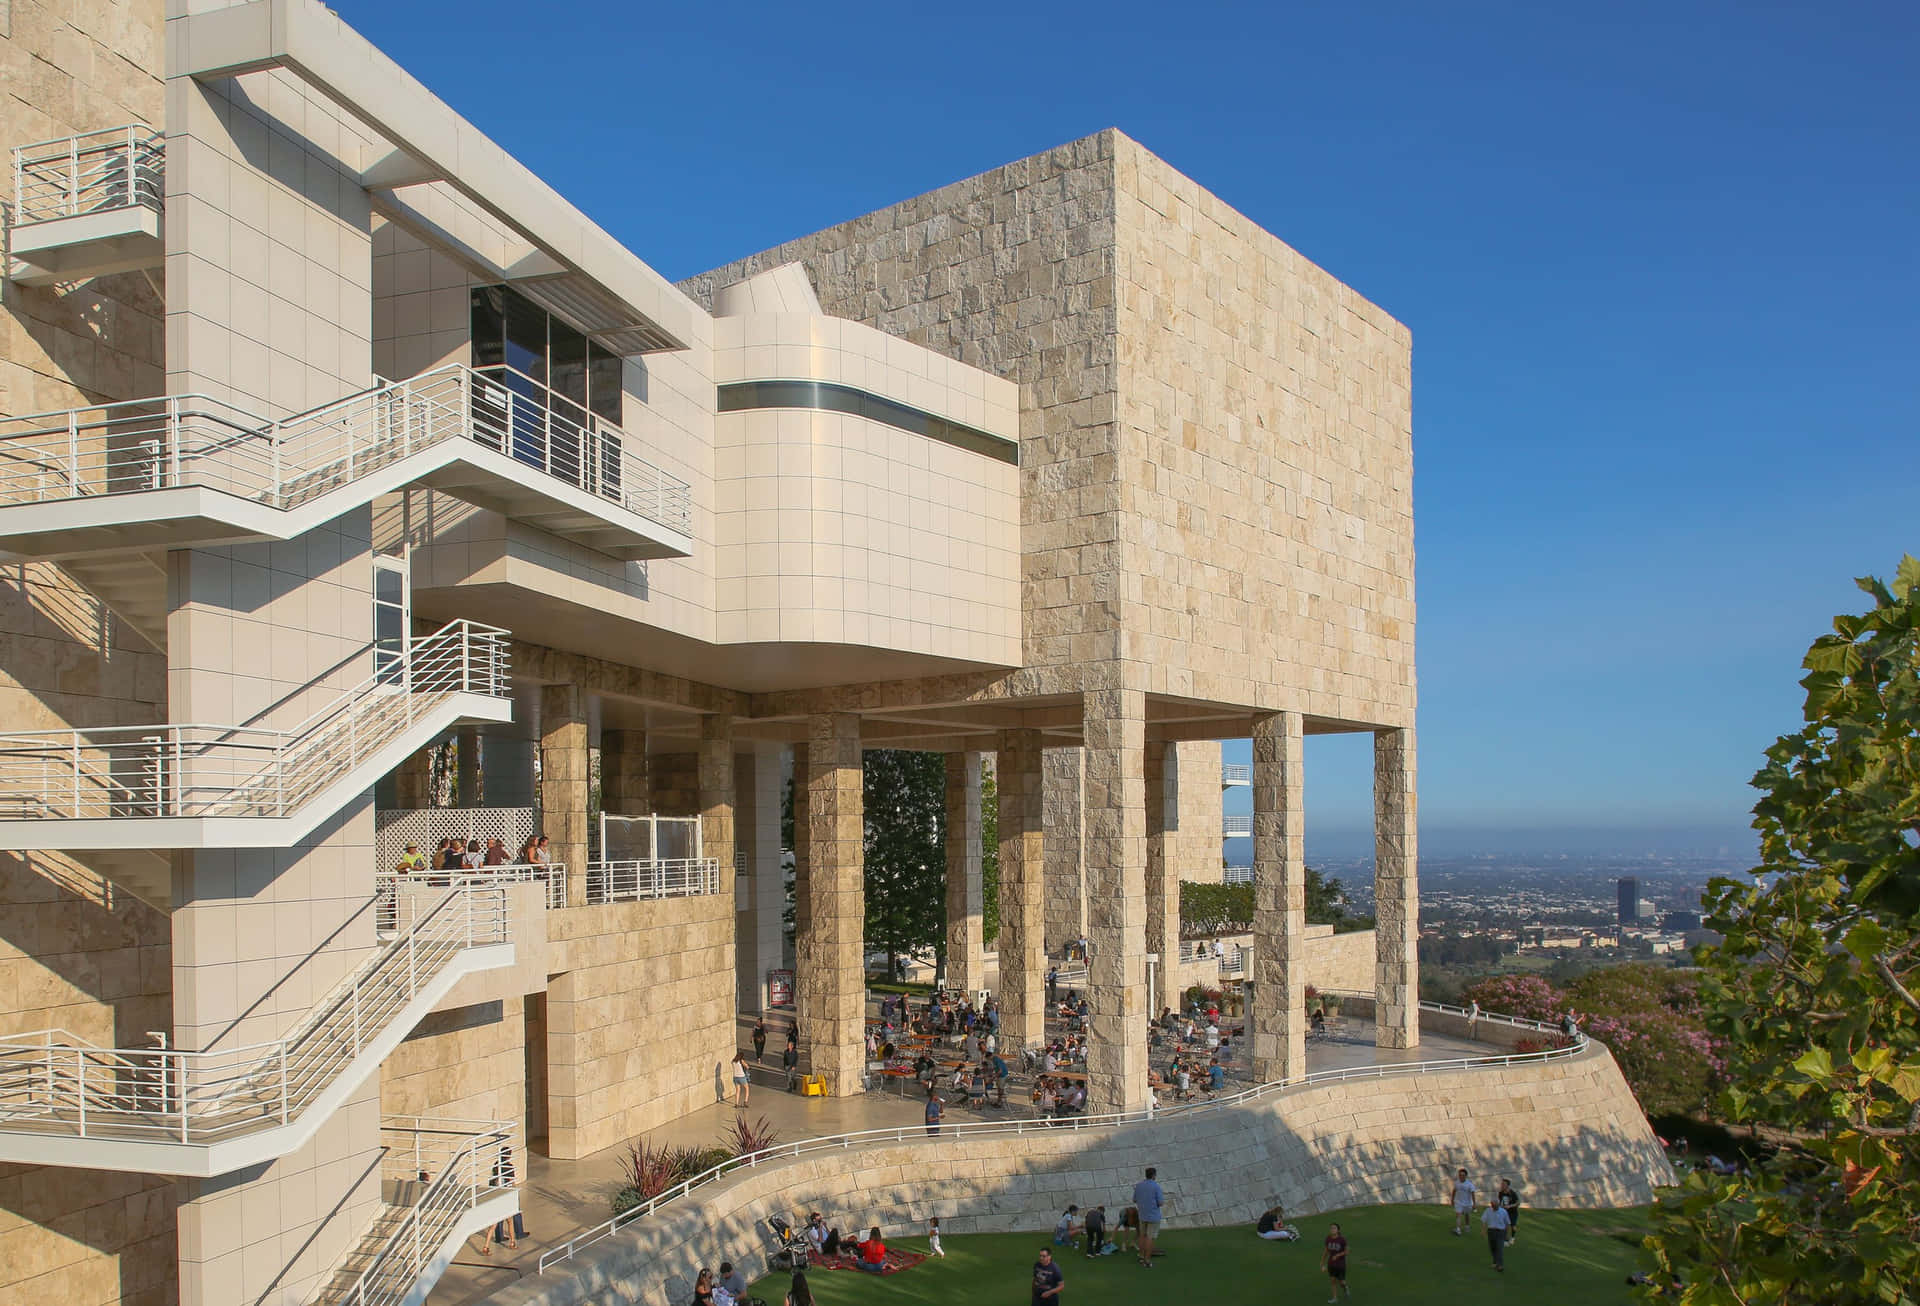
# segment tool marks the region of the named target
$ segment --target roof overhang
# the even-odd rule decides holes
[[[685,349],[695,337],[699,307],[332,12],[313,0],[250,0],[246,3],[168,19],[169,77],[219,78],[283,68],[336,103],[389,144],[361,163],[361,178],[383,215],[443,244],[488,274],[517,282],[518,288],[619,354]],[[489,221],[477,225],[460,219],[468,205]]]

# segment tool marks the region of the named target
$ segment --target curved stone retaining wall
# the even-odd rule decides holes
[[[1035,1128],[1020,1134],[907,1139],[784,1160],[705,1186],[547,1271],[495,1294],[498,1306],[634,1303],[675,1306],[689,1298],[696,1270],[730,1258],[752,1277],[765,1267],[763,1217],[777,1212],[799,1221],[816,1208],[843,1230],[879,1225],[886,1237],[921,1234],[929,1217],[939,1216],[945,1232],[1048,1230],[1066,1204],[1122,1206],[1145,1166],[1156,1166],[1169,1198],[1167,1228],[1249,1223],[1277,1200],[1296,1216],[1367,1203],[1441,1202],[1453,1168],[1465,1165],[1480,1180],[1512,1177],[1529,1207],[1605,1207],[1648,1203],[1656,1185],[1673,1182],[1664,1155],[1608,1051],[1595,1042],[1576,1054],[1553,1060],[1303,1086],[1240,1105],[1168,1114],[1154,1121],[1099,1128]]]

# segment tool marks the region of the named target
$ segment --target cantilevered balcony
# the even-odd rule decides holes
[[[288,847],[368,788],[407,756],[460,720],[510,721],[512,710],[505,631],[461,621],[411,642],[405,656],[379,665],[373,674],[291,729],[170,723],[133,727],[0,734],[0,846],[18,849],[159,849]]]
[[[1252,766],[1248,764],[1223,763],[1221,770],[1221,787],[1249,787],[1252,782]]]
[[[202,395],[181,395],[0,420],[0,550],[50,559],[295,537],[385,493],[421,483],[622,560],[683,556],[691,551],[689,487],[630,452],[631,437],[512,369],[452,365],[399,382],[384,382],[314,410],[269,422]]]
[[[1251,837],[1253,832],[1251,814],[1226,814],[1223,818],[1223,835],[1228,838],[1243,837]]]
[[[164,141],[159,132],[140,124],[17,147],[12,152],[13,201],[8,224],[8,277],[35,286],[78,281],[113,273],[160,267],[163,261]]]
[[[424,1016],[467,975],[514,964],[511,919],[503,888],[468,885],[430,896],[385,894],[370,908],[391,927],[392,938],[316,1006],[300,1025],[276,1041],[202,1050],[101,1048],[57,1028],[0,1037],[0,1161],[203,1177],[219,1175],[286,1155],[305,1144]]]

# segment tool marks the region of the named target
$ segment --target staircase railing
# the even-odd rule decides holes
[[[446,439],[465,439],[677,532],[690,531],[690,490],[686,483],[627,451],[628,434],[513,369],[448,365],[405,380],[384,382],[317,408],[270,422],[203,395],[186,394],[0,420],[0,506],[198,485],[287,511]]]
[[[377,910],[397,914],[401,934],[367,959],[284,1037],[274,1041],[205,1050],[101,1048],[59,1028],[0,1037],[0,1128],[80,1137],[208,1145],[296,1120],[446,967],[463,949],[511,941],[511,923],[503,889],[460,887],[435,898],[377,904]]]
[[[161,210],[164,204],[164,136],[149,126],[135,124],[15,147],[12,153],[15,226],[137,206]]]
[[[402,876],[392,872],[381,872],[376,877],[376,885],[384,891],[403,887],[413,891],[422,886],[472,885],[495,886],[524,883],[545,884],[547,904],[552,909],[566,906],[567,867],[558,863],[508,863],[473,869],[431,869]]]
[[[452,693],[509,698],[508,631],[460,620],[410,642],[406,656],[384,666],[299,724],[284,730],[193,723],[0,734],[0,818],[111,819],[179,817],[280,817],[290,815],[380,749]]]
[[[509,1122],[475,1121],[411,1117],[383,1118],[383,1186],[398,1196],[351,1264],[359,1273],[338,1276],[320,1300],[345,1306],[382,1306],[403,1301],[427,1271],[446,1240],[457,1231],[464,1217],[491,1196],[512,1190],[517,1185],[513,1125]]]

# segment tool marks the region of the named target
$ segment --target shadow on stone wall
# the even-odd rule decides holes
[[[785,1160],[701,1189],[549,1271],[495,1294],[499,1306],[569,1306],[591,1302],[668,1306],[688,1299],[697,1269],[729,1258],[753,1274],[764,1266],[762,1218],[776,1212],[798,1219],[818,1209],[842,1230],[879,1224],[886,1236],[919,1234],[936,1214],[947,1233],[1046,1231],[1066,1204],[1122,1206],[1147,1165],[1155,1166],[1168,1194],[1168,1229],[1248,1224],[1277,1201],[1296,1217],[1370,1203],[1433,1203],[1438,1216],[1454,1168],[1464,1165],[1478,1180],[1512,1179],[1529,1207],[1594,1208],[1643,1204],[1672,1177],[1662,1152],[1606,1049],[1594,1044],[1574,1056],[1555,1060],[1307,1086],[1236,1106],[1166,1113],[1153,1122],[1092,1130],[1036,1126],[1017,1135],[928,1138],[909,1128],[894,1142]]]

